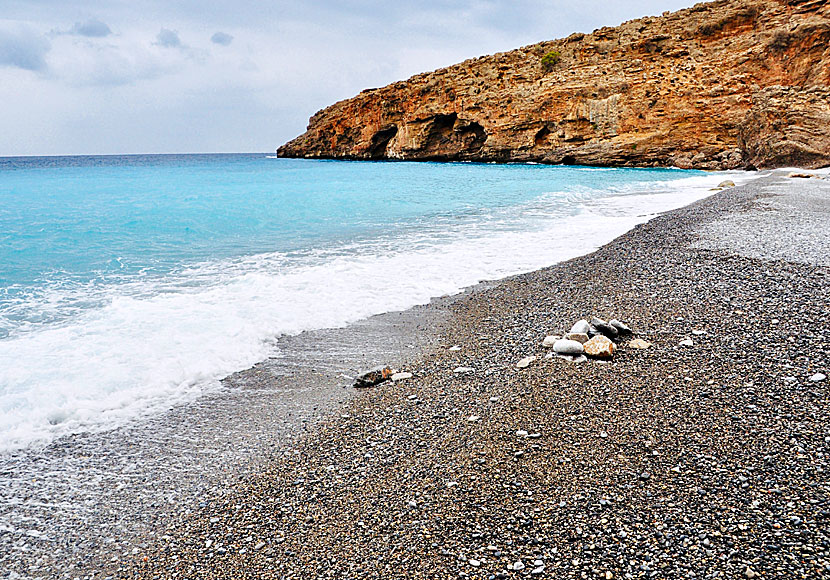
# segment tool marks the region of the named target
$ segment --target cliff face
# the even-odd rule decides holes
[[[825,0],[718,0],[673,13],[631,21],[617,26],[475,59],[360,94],[314,114],[305,133],[278,149],[278,156],[321,158],[516,161],[598,165],[658,165],[710,169],[794,165],[808,167],[830,166],[830,3]],[[559,53],[558,61],[546,71],[541,59],[553,50]]]

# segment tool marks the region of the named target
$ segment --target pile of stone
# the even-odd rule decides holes
[[[555,354],[575,361],[583,360],[586,356],[599,359],[611,359],[617,349],[615,342],[621,336],[633,334],[631,328],[624,323],[616,319],[606,321],[594,316],[590,321],[580,320],[573,325],[569,332],[562,337],[550,336],[546,337],[542,345],[552,348]]]

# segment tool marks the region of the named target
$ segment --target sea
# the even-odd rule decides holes
[[[115,429],[190,402],[217,388],[223,377],[279,354],[278,338],[309,330],[342,327],[376,314],[407,309],[476,284],[547,266],[591,251],[654,215],[704,198],[719,181],[736,174],[660,169],[595,168],[516,164],[373,162],[278,159],[268,154],[0,157],[0,454],[42,449],[64,436]]]

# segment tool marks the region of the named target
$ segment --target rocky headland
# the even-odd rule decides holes
[[[362,93],[318,112],[311,118],[307,132],[279,148],[279,157],[367,159],[507,161],[597,165],[662,166],[708,169],[796,166],[816,168],[830,165],[830,4],[823,0],[718,0],[658,17],[648,17],[605,28],[471,60]]]

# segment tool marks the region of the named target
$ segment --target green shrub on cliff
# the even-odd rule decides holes
[[[552,71],[555,66],[561,59],[561,54],[558,50],[554,50],[549,52],[542,57],[541,62],[543,69],[546,73]]]

